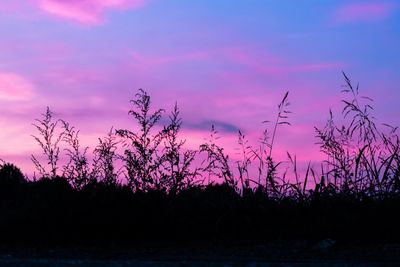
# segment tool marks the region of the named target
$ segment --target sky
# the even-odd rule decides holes
[[[278,105],[285,92],[289,91],[290,126],[279,127],[274,154],[282,159],[287,151],[297,155],[299,161],[317,161],[321,159],[315,136],[314,126],[322,128],[331,108],[339,117],[341,109],[342,71],[346,72],[355,83],[360,82],[360,92],[374,99],[375,115],[383,122],[399,125],[400,73],[400,1],[310,0],[134,0],[1,0],[0,8],[0,158],[15,163],[28,173],[34,171],[29,155],[41,152],[31,135],[36,133],[32,123],[49,106],[57,118],[65,119],[80,129],[81,142],[93,148],[99,137],[103,137],[111,127],[136,129],[127,113],[130,108],[129,99],[133,98],[138,88],[144,88],[151,96],[154,107],[170,110],[177,101],[183,120],[183,135],[189,148],[196,148],[208,135],[213,123],[221,136],[219,141],[234,158],[238,128],[251,140],[257,140],[266,126],[262,121],[275,119]]]

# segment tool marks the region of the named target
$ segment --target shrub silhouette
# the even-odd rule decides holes
[[[25,177],[22,173],[20,169],[14,165],[10,163],[6,163],[1,166],[0,171],[0,187],[18,186],[26,183]]]

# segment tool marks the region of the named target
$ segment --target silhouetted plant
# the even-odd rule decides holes
[[[237,182],[234,177],[233,173],[229,164],[229,156],[225,153],[223,148],[216,144],[216,141],[220,138],[217,136],[218,132],[214,129],[216,128],[212,124],[210,138],[206,143],[200,145],[199,153],[200,152],[206,153],[207,157],[203,163],[207,163],[203,169],[204,172],[208,173],[208,183],[210,184],[211,178],[218,178],[223,179],[224,183],[233,188],[237,188]]]
[[[54,178],[57,173],[57,163],[59,156],[59,141],[65,141],[70,147],[66,149],[69,160],[64,167],[64,175],[77,188],[81,188],[91,179],[98,178],[106,184],[116,185],[119,173],[114,166],[114,162],[117,158],[122,159],[128,184],[134,190],[142,191],[159,190],[166,192],[176,192],[192,186],[194,180],[200,169],[191,167],[197,152],[201,152],[206,158],[201,169],[203,177],[208,173],[208,183],[220,179],[231,188],[245,190],[250,189],[253,185],[275,199],[287,197],[303,200],[317,195],[337,193],[376,196],[397,192],[400,188],[400,160],[399,155],[400,143],[396,128],[388,125],[389,133],[382,132],[375,124],[375,119],[371,114],[373,109],[370,103],[371,99],[359,96],[358,87],[353,87],[349,78],[343,73],[346,85],[343,93],[350,96],[350,100],[342,100],[345,105],[342,112],[344,123],[340,128],[335,124],[332,111],[324,128],[315,128],[321,151],[327,155],[327,169],[322,165],[321,174],[317,175],[309,163],[304,178],[298,174],[296,155],[288,154],[292,177],[287,172],[279,173],[278,168],[282,163],[273,161],[273,149],[279,126],[288,124],[289,104],[287,91],[278,106],[278,113],[274,123],[271,138],[267,127],[264,131],[258,148],[254,149],[240,130],[238,140],[242,158],[236,162],[238,177],[232,170],[230,159],[222,147],[215,143],[219,138],[213,125],[210,139],[199,147],[199,151],[184,150],[185,141],[178,138],[182,122],[176,104],[169,118],[171,123],[158,131],[156,126],[165,110],[159,109],[152,111],[150,97],[142,88],[131,102],[134,106],[129,112],[137,123],[139,127],[137,131],[117,130],[116,135],[123,138],[124,155],[116,155],[118,142],[111,132],[105,139],[101,139],[99,144],[94,151],[95,156],[92,170],[90,170],[86,154],[88,148],[80,148],[78,132],[67,123],[63,121],[63,131],[57,131],[57,125],[61,120],[53,121],[51,112],[48,108],[42,119],[34,124],[43,138],[33,137],[40,145],[48,159],[48,164],[51,168],[49,173],[32,155],[32,159],[42,176]],[[252,176],[253,160],[257,161],[258,178]],[[314,181],[314,188],[307,191],[307,185],[312,177]],[[370,101],[363,105],[361,100]]]
[[[238,143],[240,147],[240,151],[239,153],[242,157],[242,159],[236,162],[238,171],[239,173],[239,179],[241,183],[243,190],[249,189],[250,188],[250,184],[251,178],[250,179],[249,169],[252,162],[252,148],[248,143],[248,141],[243,133],[239,130],[238,133]]]
[[[185,188],[191,187],[194,182],[194,180],[198,174],[198,168],[192,169],[192,164],[196,156],[197,152],[192,150],[188,150],[182,151],[186,140],[180,140],[178,136],[181,129],[182,120],[179,116],[179,110],[177,105],[175,102],[174,108],[169,117],[170,121],[169,125],[164,128],[163,148],[161,158],[161,162],[163,169],[163,173],[161,177],[161,183],[165,188],[171,192],[177,192]]]
[[[124,155],[121,157],[124,162],[128,184],[135,190],[142,190],[146,191],[155,187],[160,186],[159,175],[158,171],[161,164],[160,159],[157,155],[157,150],[163,138],[163,131],[156,131],[153,134],[153,129],[156,124],[161,118],[161,116],[164,111],[163,109],[158,109],[151,113],[150,106],[151,102],[150,96],[142,88],[135,96],[137,98],[130,101],[133,105],[133,109],[128,112],[135,120],[138,123],[139,129],[138,131],[132,131],[124,129],[117,130],[116,134],[124,138]]]
[[[281,196],[283,191],[287,188],[288,184],[283,178],[279,189],[278,181],[277,170],[281,162],[275,163],[272,156],[273,148],[277,133],[277,130],[280,125],[291,125],[287,120],[288,116],[291,112],[287,108],[290,104],[288,100],[288,96],[289,92],[286,92],[280,103],[278,105],[278,111],[277,116],[275,122],[273,126],[273,131],[270,139],[268,128],[264,129],[262,138],[260,140],[260,144],[258,149],[251,148],[252,154],[252,159],[258,160],[258,178],[257,187],[263,187],[267,195]],[[269,123],[269,121],[267,120],[262,123]],[[262,179],[265,179],[264,184]]]
[[[359,86],[354,87],[347,75],[343,73],[345,81],[345,88],[342,92],[350,96],[350,100],[343,100],[344,106],[342,112],[345,123],[340,127],[336,126],[333,120],[332,111],[325,127],[321,129],[316,128],[316,135],[319,140],[321,151],[325,153],[328,157],[326,161],[330,169],[326,174],[327,184],[346,194],[355,194],[361,196],[365,195],[374,196],[381,196],[397,189],[398,179],[399,162],[397,161],[399,148],[398,136],[395,128],[385,124],[391,129],[389,134],[386,134],[377,127],[375,123],[375,118],[371,115],[373,108],[369,103],[373,100],[371,98],[359,96]],[[361,104],[361,100],[367,100],[368,104]]]
[[[213,125],[210,139],[200,146],[199,151],[184,150],[185,141],[179,138],[182,123],[176,103],[169,117],[169,124],[158,129],[156,124],[160,121],[163,110],[150,111],[150,98],[144,90],[140,90],[132,101],[133,107],[129,112],[140,127],[136,131],[118,130],[114,135],[112,129],[99,143],[94,152],[94,161],[92,167],[88,164],[87,147],[80,147],[78,130],[61,120],[54,121],[50,109],[34,124],[41,136],[34,138],[40,145],[50,167],[49,172],[32,156],[35,165],[44,177],[37,181],[26,181],[20,170],[13,165],[0,160],[0,242],[4,240],[67,240],[82,241],[93,240],[134,242],[140,240],[212,240],[216,238],[260,240],[305,239],[310,240],[331,237],[344,240],[400,240],[400,235],[396,229],[400,222],[396,212],[400,203],[400,139],[396,128],[385,124],[382,131],[373,116],[369,98],[362,98],[347,76],[343,73],[346,84],[343,93],[351,98],[343,101],[343,125],[338,126],[331,111],[327,122],[323,129],[315,128],[321,151],[328,156],[319,173],[309,164],[303,177],[298,168],[296,155],[287,153],[289,166],[283,173],[277,170],[284,162],[275,163],[272,159],[274,144],[280,125],[288,125],[288,92],[278,106],[278,112],[270,139],[268,126],[264,131],[257,148],[253,148],[242,132],[237,133],[241,158],[233,164],[222,147],[217,144],[218,134]],[[65,149],[68,160],[63,169],[65,178],[57,176],[60,141],[69,146]],[[114,168],[116,159],[123,159],[128,185],[118,183],[119,171]],[[206,158],[199,169],[193,166],[195,157],[201,153]],[[198,173],[209,182],[196,187],[195,180]],[[124,155],[118,155],[119,137],[122,137]],[[20,221],[35,226],[34,231],[27,227],[20,227]],[[257,169],[253,174],[251,168],[255,165]],[[22,190],[9,190],[15,187]]]
[[[46,112],[42,115],[42,119],[35,119],[36,123],[32,123],[39,132],[39,136],[32,135],[41,148],[47,160],[47,164],[50,168],[50,171],[47,171],[45,166],[41,164],[37,158],[33,155],[31,155],[31,159],[34,164],[40,175],[44,177],[53,178],[57,176],[58,164],[60,149],[59,144],[63,137],[65,133],[57,131],[57,126],[60,120],[53,120],[53,113],[51,112],[49,107],[47,107]]]
[[[400,162],[399,158],[400,146],[400,140],[399,136],[397,132],[399,127],[393,127],[389,125],[385,124],[383,125],[389,128],[389,134],[382,133],[381,137],[386,150],[386,158],[382,161],[385,167],[380,167],[383,172],[382,177],[383,175],[383,181],[388,188],[385,190],[396,193],[400,192]]]
[[[326,154],[328,158],[326,161],[331,169],[328,174],[328,180],[329,176],[333,176],[333,184],[341,188],[346,188],[346,191],[349,186],[349,180],[351,177],[350,166],[352,161],[351,160],[349,151],[347,147],[351,144],[348,136],[344,127],[340,129],[336,127],[334,123],[332,111],[329,111],[329,118],[324,128],[323,129],[315,128],[317,133],[316,137],[321,140],[318,143],[322,152]]]
[[[271,142],[269,146],[270,149],[268,157],[272,157],[272,153],[274,142],[276,137],[277,129],[279,125],[289,125],[291,124],[287,121],[288,117],[288,114],[292,113],[286,108],[290,105],[290,104],[288,100],[288,96],[289,92],[286,92],[283,98],[279,104],[278,105],[278,112],[274,126],[274,128],[273,133],[271,138]],[[269,121],[264,121],[267,122]]]
[[[239,181],[241,184],[241,189],[246,190],[251,187],[251,183],[264,190],[267,194],[282,197],[288,185],[286,181],[278,177],[278,168],[281,162],[275,163],[272,158],[272,151],[277,132],[278,126],[291,124],[287,121],[289,112],[286,108],[289,106],[288,95],[287,91],[278,106],[278,112],[273,131],[272,138],[269,138],[268,129],[264,129],[262,138],[260,140],[260,145],[258,149],[254,149],[248,142],[243,133],[239,130],[238,137],[238,143],[240,147],[240,152],[242,159],[237,161],[236,165],[238,172],[238,178],[236,178],[230,166],[229,156],[224,153],[223,148],[217,145],[215,141],[218,139],[217,132],[213,125],[212,127],[210,139],[205,143],[200,146],[200,152],[207,152],[207,157],[205,161],[208,164],[202,170],[208,173],[209,177],[222,178],[225,183],[234,188],[239,189],[237,186]],[[258,160],[258,180],[251,178],[249,171],[253,163],[253,160]],[[282,183],[278,184],[279,178]],[[267,123],[267,120],[262,123]]]
[[[260,190],[264,187],[263,182],[265,170],[265,159],[267,159],[269,145],[269,133],[268,128],[265,128],[264,130],[261,138],[259,138],[259,146],[255,150],[252,146],[251,149],[252,155],[251,159],[253,160],[257,160],[258,161],[257,172],[257,181],[253,181],[257,186]]]
[[[117,146],[120,142],[116,138],[113,132],[113,129],[111,128],[108,134],[103,139],[99,138],[99,143],[96,147],[94,151],[94,162],[93,167],[96,171],[95,172],[103,183],[110,186],[114,186],[118,184],[118,177],[121,172],[115,169],[115,162],[118,157],[117,152]]]
[[[274,128],[271,139],[271,142],[269,146],[270,150],[269,149],[269,154],[266,160],[267,172],[267,174],[266,185],[270,184],[271,187],[274,192],[277,192],[276,178],[277,172],[277,167],[281,164],[279,163],[275,163],[273,160],[272,153],[278,127],[278,126],[283,125],[289,125],[291,124],[287,121],[288,115],[291,112],[286,109],[290,104],[288,100],[288,96],[289,92],[286,92],[283,98],[279,104],[278,107],[278,112],[274,126]],[[268,186],[267,189],[268,191]]]
[[[62,120],[64,132],[62,140],[69,146],[64,149],[68,158],[68,161],[64,167],[63,165],[63,177],[67,178],[68,180],[75,188],[80,189],[84,187],[90,180],[95,178],[92,174],[90,169],[88,160],[86,155],[87,153],[88,147],[81,148],[79,138],[79,130],[77,130],[67,122]]]
[[[287,155],[292,168],[291,172],[294,176],[294,180],[285,180],[287,172],[286,170],[282,176],[282,185],[284,185],[282,189],[284,196],[289,196],[300,201],[300,202],[306,200],[309,194],[308,195],[307,185],[309,180],[309,176],[313,175],[314,180],[316,185],[317,184],[314,171],[311,167],[311,163],[309,161],[306,171],[304,175],[304,179],[301,179],[297,166],[297,156],[291,154],[287,151]]]

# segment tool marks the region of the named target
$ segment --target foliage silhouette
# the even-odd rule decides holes
[[[99,138],[99,143],[95,149],[94,152],[93,173],[96,174],[99,179],[105,184],[109,186],[116,186],[118,183],[118,178],[120,171],[115,169],[115,162],[118,158],[118,155],[116,151],[117,147],[120,142],[116,140],[116,137],[113,132],[113,128],[111,128],[108,134],[103,139]]]
[[[25,183],[26,181],[25,177],[22,173],[20,169],[14,165],[10,163],[6,163],[0,166],[0,187],[15,186],[17,186]]]
[[[47,164],[50,168],[50,171],[46,171],[46,169],[34,155],[31,155],[31,158],[36,168],[41,176],[53,178],[57,176],[58,163],[60,150],[59,144],[63,137],[63,132],[57,134],[57,126],[60,121],[59,120],[53,121],[53,114],[48,106],[46,112],[42,115],[42,119],[36,119],[36,123],[32,123],[38,131],[40,137],[32,135],[43,151],[43,153],[47,159]]]
[[[198,174],[198,169],[193,169],[192,164],[198,151],[190,150],[182,151],[186,140],[180,140],[178,136],[181,129],[182,121],[179,115],[179,109],[176,102],[169,117],[170,121],[169,125],[164,128],[162,155],[160,157],[161,165],[163,172],[160,181],[164,190],[168,190],[172,193],[177,192],[185,188],[191,187]]]
[[[201,154],[202,152],[207,154],[207,157],[205,161],[206,165],[202,170],[208,173],[208,180],[210,185],[212,176],[218,178],[223,178],[223,181],[228,185],[233,188],[237,188],[237,181],[235,181],[231,168],[229,164],[229,156],[225,153],[223,148],[217,145],[216,142],[220,137],[217,136],[218,132],[215,129],[214,125],[212,125],[211,130],[210,138],[208,142],[201,144],[199,151]]]
[[[79,140],[79,132],[72,126],[67,122],[62,120],[63,133],[63,137],[62,141],[66,142],[69,146],[65,150],[69,159],[67,164],[63,168],[63,177],[67,178],[71,182],[74,187],[79,189],[88,183],[92,179],[96,179],[92,175],[91,171],[89,167],[88,159],[86,155],[87,153],[88,147],[81,148]]]
[[[397,195],[398,193],[400,163],[398,153],[400,147],[399,138],[397,131],[397,127],[393,127],[387,124],[383,124],[388,131],[381,130],[376,126],[375,119],[371,114],[373,109],[370,103],[372,99],[360,96],[358,85],[354,87],[347,75],[343,73],[345,80],[344,90],[342,92],[351,96],[349,100],[343,100],[344,106],[342,113],[345,124],[339,126],[335,125],[332,112],[331,111],[327,124],[323,129],[315,128],[322,152],[326,154],[328,159],[326,160],[329,170],[321,176],[321,183],[320,190],[324,190],[330,188],[331,191],[340,191],[346,194],[355,194],[360,198],[364,196],[383,197],[390,195]],[[362,100],[368,101],[362,105]]]
[[[160,187],[160,178],[158,170],[161,164],[160,159],[157,154],[157,149],[162,141],[163,131],[159,131],[153,133],[154,127],[161,118],[161,116],[164,111],[163,109],[159,109],[151,113],[150,107],[151,101],[150,96],[141,88],[136,95],[136,99],[131,100],[133,107],[128,113],[135,119],[139,126],[139,131],[135,132],[124,129],[117,130],[116,134],[124,138],[124,155],[121,157],[124,162],[126,171],[126,177],[130,186],[135,190],[141,190],[145,191],[155,187]]]
[[[161,125],[164,109],[151,109],[151,97],[141,88],[131,101],[132,107],[128,114],[134,118],[134,130],[119,129],[108,133],[93,150],[93,163],[89,162],[88,147],[80,145],[79,131],[62,119],[55,120],[49,108],[34,125],[39,132],[34,138],[41,148],[46,158],[45,165],[32,155],[32,159],[42,178],[33,180],[26,179],[18,168],[11,164],[1,163],[0,172],[0,242],[45,242],[67,243],[104,242],[131,243],[147,241],[158,241],[265,240],[299,239],[316,240],[328,238],[344,241],[400,241],[398,210],[400,206],[400,160],[399,156],[400,142],[396,127],[378,123],[374,117],[370,99],[360,96],[358,86],[354,87],[348,76],[343,73],[345,83],[342,116],[338,121],[331,110],[325,127],[315,129],[318,145],[327,158],[321,165],[320,173],[309,163],[304,174],[299,173],[296,155],[287,153],[289,163],[273,161],[273,149],[280,125],[289,125],[288,92],[279,104],[271,136],[266,126],[257,145],[253,146],[242,131],[238,132],[239,161],[233,162],[218,141],[220,137],[215,127],[211,125],[211,136],[196,150],[185,149],[185,139],[180,139],[182,122],[177,104],[173,108],[166,125]],[[67,160],[64,166],[59,165],[60,156],[65,156]],[[286,172],[278,169],[286,164]],[[60,167],[63,171],[59,177]]]

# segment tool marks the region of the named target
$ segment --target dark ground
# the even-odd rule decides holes
[[[396,195],[379,199],[340,194],[327,195],[317,194],[303,201],[287,198],[277,200],[269,198],[262,192],[253,191],[240,195],[227,185],[215,185],[202,188],[190,188],[172,196],[160,191],[134,192],[129,188],[122,186],[112,187],[97,183],[76,191],[63,179],[44,179],[34,182],[11,183],[0,186],[0,266],[400,266],[400,216],[400,196]]]
[[[120,266],[400,266],[400,244],[340,244],[332,240],[323,240],[316,243],[303,241],[283,242],[251,244],[247,243],[229,243],[179,244],[143,244],[127,247],[108,246],[100,247],[91,246],[67,247],[48,246],[44,247],[20,246],[16,247],[4,246],[0,248],[0,266]]]

